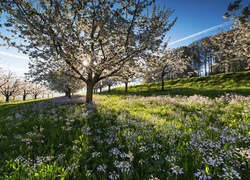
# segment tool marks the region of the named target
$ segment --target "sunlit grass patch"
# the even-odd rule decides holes
[[[232,156],[228,156],[227,153],[231,153],[236,154],[235,149],[238,145],[249,148],[248,140],[249,138],[249,133],[247,129],[249,129],[249,115],[244,112],[248,112],[249,106],[249,99],[243,96],[231,95],[227,95],[216,99],[210,99],[202,96],[178,97],[163,96],[140,98],[135,96],[125,99],[121,99],[114,108],[110,105],[106,108],[115,109],[119,108],[123,113],[122,117],[125,119],[130,119],[134,117],[141,122],[145,121],[144,117],[148,114],[147,122],[150,123],[151,127],[155,127],[149,134],[153,135],[160,132],[164,133],[164,137],[168,137],[167,141],[174,142],[171,147],[172,153],[179,152],[176,156],[182,157],[180,164],[185,167],[187,167],[180,170],[186,171],[186,177],[192,178],[191,177],[193,173],[198,177],[208,178],[211,177],[223,178],[227,173],[231,174],[225,178],[237,178],[238,174],[231,169],[240,165],[235,164],[228,159],[232,159],[236,160]],[[211,156],[220,156],[220,155],[224,156],[222,162],[219,163],[219,169],[214,167],[212,160],[216,161]],[[197,169],[199,166],[203,166],[204,170]],[[229,124],[225,124],[225,119],[231,123]],[[232,171],[233,175],[225,170]],[[207,157],[210,160],[203,160]],[[232,129],[234,123],[238,121]],[[244,141],[242,137],[247,137]],[[194,159],[190,163],[190,159]],[[151,128],[147,127],[148,131]],[[226,168],[227,165],[231,168]],[[197,170],[197,172],[190,173]],[[123,124],[129,124],[128,122]],[[139,125],[138,129],[141,129]],[[160,144],[163,145],[162,141]]]
[[[152,94],[157,95],[187,95],[185,96],[199,95],[206,96],[212,98],[218,97],[227,93],[233,93],[240,94],[246,96],[250,96],[250,71],[245,71],[241,72],[231,73],[226,73],[214,75],[203,77],[181,78],[172,80],[166,80],[164,83],[165,89],[163,92],[161,89],[161,82],[146,83],[146,84],[130,86],[127,93],[124,92],[124,87],[122,87],[111,89],[111,94],[122,95],[127,95],[152,96]],[[106,93],[108,92],[103,92]]]

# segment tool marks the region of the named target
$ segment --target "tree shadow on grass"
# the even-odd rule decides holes
[[[46,101],[57,104],[61,105],[66,104],[83,104],[85,101],[85,97],[80,95],[72,95],[71,98],[69,98],[65,96],[56,97],[48,99]]]
[[[0,103],[0,116],[3,117],[7,116],[9,113],[11,111],[15,109],[19,109],[23,108],[24,105],[27,105],[42,102],[47,102],[54,103],[59,105],[70,104],[83,104],[85,101],[85,97],[83,96],[77,95],[73,95],[71,99],[67,99],[69,98],[63,96],[51,98],[49,99],[42,99],[30,100],[24,101],[12,102],[4,103],[6,102]]]
[[[4,103],[0,103],[0,116],[3,117],[7,116],[12,110],[17,109],[22,109],[24,105],[32,104],[44,101],[44,99],[40,99],[42,100],[29,101],[25,101],[13,102]]]
[[[175,144],[169,145],[168,139],[180,139],[178,135],[175,136],[167,126],[162,128],[165,130],[159,129],[155,121],[148,121],[142,118],[134,116],[132,112],[121,107],[120,108],[104,107],[101,105],[94,105],[89,104],[90,108],[87,107],[88,121],[88,125],[90,129],[91,136],[88,137],[88,143],[93,147],[92,152],[88,152],[90,157],[87,163],[87,167],[93,170],[92,172],[98,175],[98,165],[106,164],[107,166],[106,172],[119,172],[120,178],[123,174],[125,179],[149,179],[152,175],[161,177],[157,178],[164,178],[169,173],[163,172],[159,175],[159,169],[170,169],[172,165],[165,162],[164,158],[176,150]],[[93,154],[101,152],[100,158],[93,158]],[[126,168],[125,165],[127,165],[126,173],[121,173]],[[193,174],[193,171],[188,174],[187,172],[186,176]],[[163,132],[169,132],[164,136],[163,137]],[[179,176],[181,179],[185,177],[181,175]],[[161,149],[164,145],[164,151]],[[161,153],[160,157],[156,156]],[[102,177],[100,175],[97,179]]]

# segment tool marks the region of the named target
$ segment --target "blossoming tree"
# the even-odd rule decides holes
[[[32,93],[33,89],[33,83],[24,78],[20,78],[19,89],[19,95],[20,93],[23,97],[23,101],[25,101],[27,96],[28,95]]]
[[[137,61],[142,54],[156,51],[158,47],[163,41],[166,34],[176,22],[176,19],[169,20],[174,10],[164,7],[160,8],[155,5],[156,0],[80,0],[76,1],[62,0],[38,0],[35,2],[28,0],[19,1],[15,0],[5,0],[1,5],[5,13],[1,16],[7,14],[7,22],[4,27],[9,30],[9,34],[2,37],[8,44],[17,48],[30,56],[34,63],[34,67],[38,72],[42,69],[50,68],[51,63],[58,66],[56,67],[65,66],[74,71],[70,75],[85,82],[87,87],[86,98],[86,102],[91,102],[93,94],[93,86],[99,81],[108,77],[120,74],[124,65],[129,61]],[[66,74],[68,73],[63,67],[62,71]],[[14,37],[19,39],[12,39]]]
[[[177,75],[182,73],[186,70],[187,70],[190,65],[190,60],[191,56],[186,52],[187,47],[178,47],[180,48],[170,49],[172,50],[164,48],[157,54],[148,57],[147,68],[147,69],[145,73],[146,80],[148,77],[148,73],[150,74],[150,78],[154,81],[160,81],[161,83],[161,90],[164,91],[164,82],[166,78],[166,76],[174,78],[176,78]]]
[[[11,96],[19,90],[19,83],[20,81],[18,77],[13,73],[9,71],[9,72],[5,74],[1,77],[0,88],[0,92],[5,98],[5,102],[9,102],[9,100],[10,96]]]
[[[78,92],[78,91],[83,89],[84,87],[84,82],[79,79],[74,79],[74,77],[68,76],[64,74],[60,74],[60,72],[52,72],[48,74],[46,75],[48,76],[44,77],[46,81],[46,86],[50,88],[49,89],[62,93],[65,93],[65,96],[69,98],[71,98],[71,94],[74,93]]]

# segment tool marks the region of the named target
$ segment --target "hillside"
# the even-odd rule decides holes
[[[220,74],[204,77],[180,78],[175,80],[171,80],[165,81],[165,91],[161,91],[161,83],[159,82],[152,83],[132,86],[129,87],[127,94],[144,95],[144,96],[151,95],[163,95],[167,94],[174,95],[189,95],[198,94],[212,97],[220,95],[226,93],[234,93],[243,95],[247,96],[250,95],[250,71],[243,71],[245,72],[230,73],[226,73]],[[124,87],[117,88],[111,89],[111,93],[118,94],[124,94]]]

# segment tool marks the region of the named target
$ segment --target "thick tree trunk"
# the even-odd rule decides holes
[[[6,98],[6,102],[9,102],[9,97],[11,96],[7,95],[5,96]]]
[[[69,87],[65,92],[65,97],[69,98],[70,100],[71,96],[71,89]]]
[[[67,96],[70,100],[71,96],[71,90],[72,89],[68,88],[68,94],[67,95],[69,96]]]
[[[128,92],[128,82],[125,82],[125,92]]]
[[[23,101],[27,100],[26,99],[26,90],[24,88],[23,93]]]
[[[86,99],[87,104],[88,102],[92,102],[93,96],[94,83],[90,82],[92,83],[87,83]]]
[[[37,99],[37,94],[35,94],[34,97],[34,99]]]

